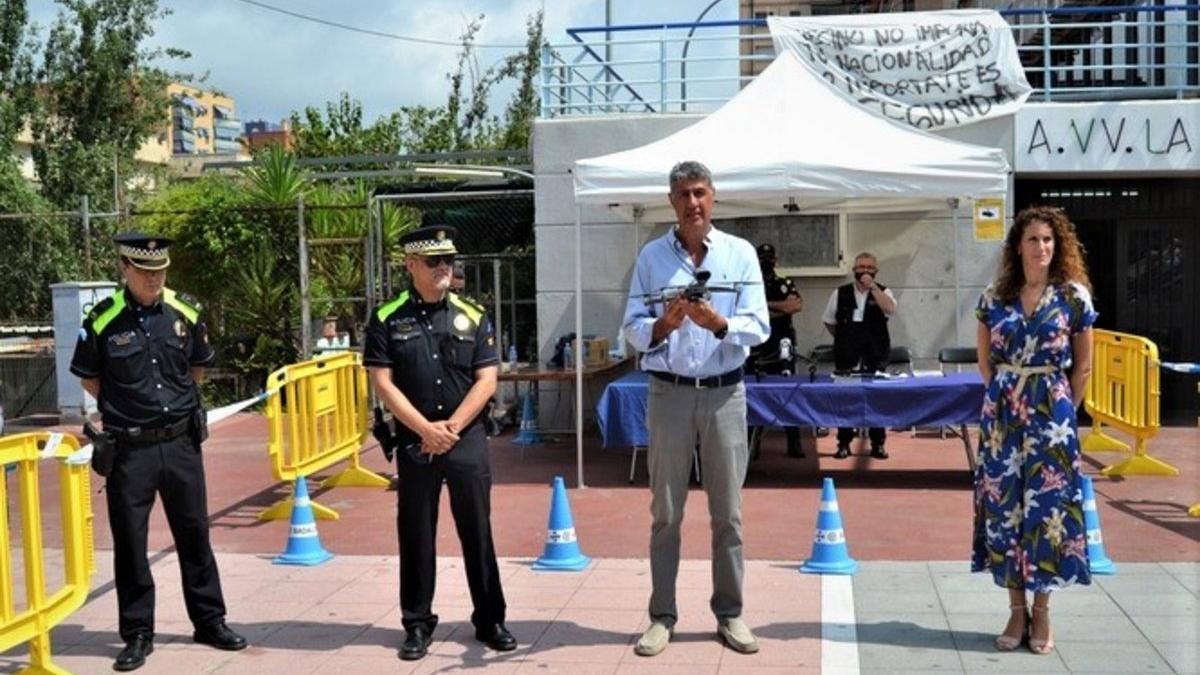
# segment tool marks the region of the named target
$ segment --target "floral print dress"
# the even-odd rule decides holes
[[[990,359],[994,373],[986,393],[980,421],[981,440],[975,477],[975,518],[972,571],[990,570],[997,586],[1043,593],[1075,583],[1090,584],[1082,503],[1080,447],[1069,376],[1072,360],[1072,336],[1093,326],[1097,317],[1087,289],[1079,284],[1049,285],[1030,318],[1025,318],[1019,298],[1009,302],[997,297],[991,287],[981,297],[975,314],[991,333]],[[1054,368],[1053,372],[1029,373],[1025,376],[1006,367]]]

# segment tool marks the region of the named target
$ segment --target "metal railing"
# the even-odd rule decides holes
[[[764,19],[694,23],[645,24],[568,29],[572,42],[543,49],[541,73],[541,117],[619,113],[711,112],[733,96],[776,57]],[[1012,26],[1026,75],[1034,90],[1031,100],[1064,101],[1200,97],[1200,4],[1166,6],[1080,7],[1036,7],[1005,9],[1000,12]],[[614,40],[603,39],[605,33],[618,35]]]

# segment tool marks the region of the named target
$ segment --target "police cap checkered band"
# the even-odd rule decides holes
[[[171,239],[141,232],[134,231],[117,234],[113,239],[118,246],[118,254],[127,260],[132,265],[141,269],[158,270],[167,268],[170,263],[168,248],[172,241]]]
[[[453,254],[458,253],[452,240],[457,231],[453,227],[442,225],[434,225],[416,229],[402,236],[400,240],[406,254],[421,255],[434,255]]]

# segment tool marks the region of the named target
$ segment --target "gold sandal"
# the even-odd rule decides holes
[[[1019,605],[1010,605],[1010,610],[1016,611],[1019,610],[1025,615],[1026,625],[1020,636],[1015,637],[1003,634],[995,638],[995,646],[998,651],[1014,651],[1025,642],[1028,636],[1028,631],[1031,624],[1030,615],[1025,611],[1028,607],[1024,604]]]
[[[1052,630],[1048,635],[1046,640],[1032,638],[1032,623],[1030,620],[1029,627],[1029,635],[1028,648],[1030,652],[1040,655],[1048,655],[1054,650],[1055,646]],[[1041,612],[1048,615],[1048,607],[1039,607],[1035,605],[1032,612]]]

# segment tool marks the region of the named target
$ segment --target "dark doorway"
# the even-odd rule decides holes
[[[1200,180],[1172,178],[1144,179],[1112,179],[1017,179],[1015,211],[1035,203],[1063,207],[1076,225],[1087,255],[1099,318],[1098,327],[1145,336],[1157,343],[1161,361],[1200,362],[1200,275],[1196,266],[1200,255]],[[1200,403],[1195,376],[1162,371],[1161,417],[1164,424],[1195,424]]]

